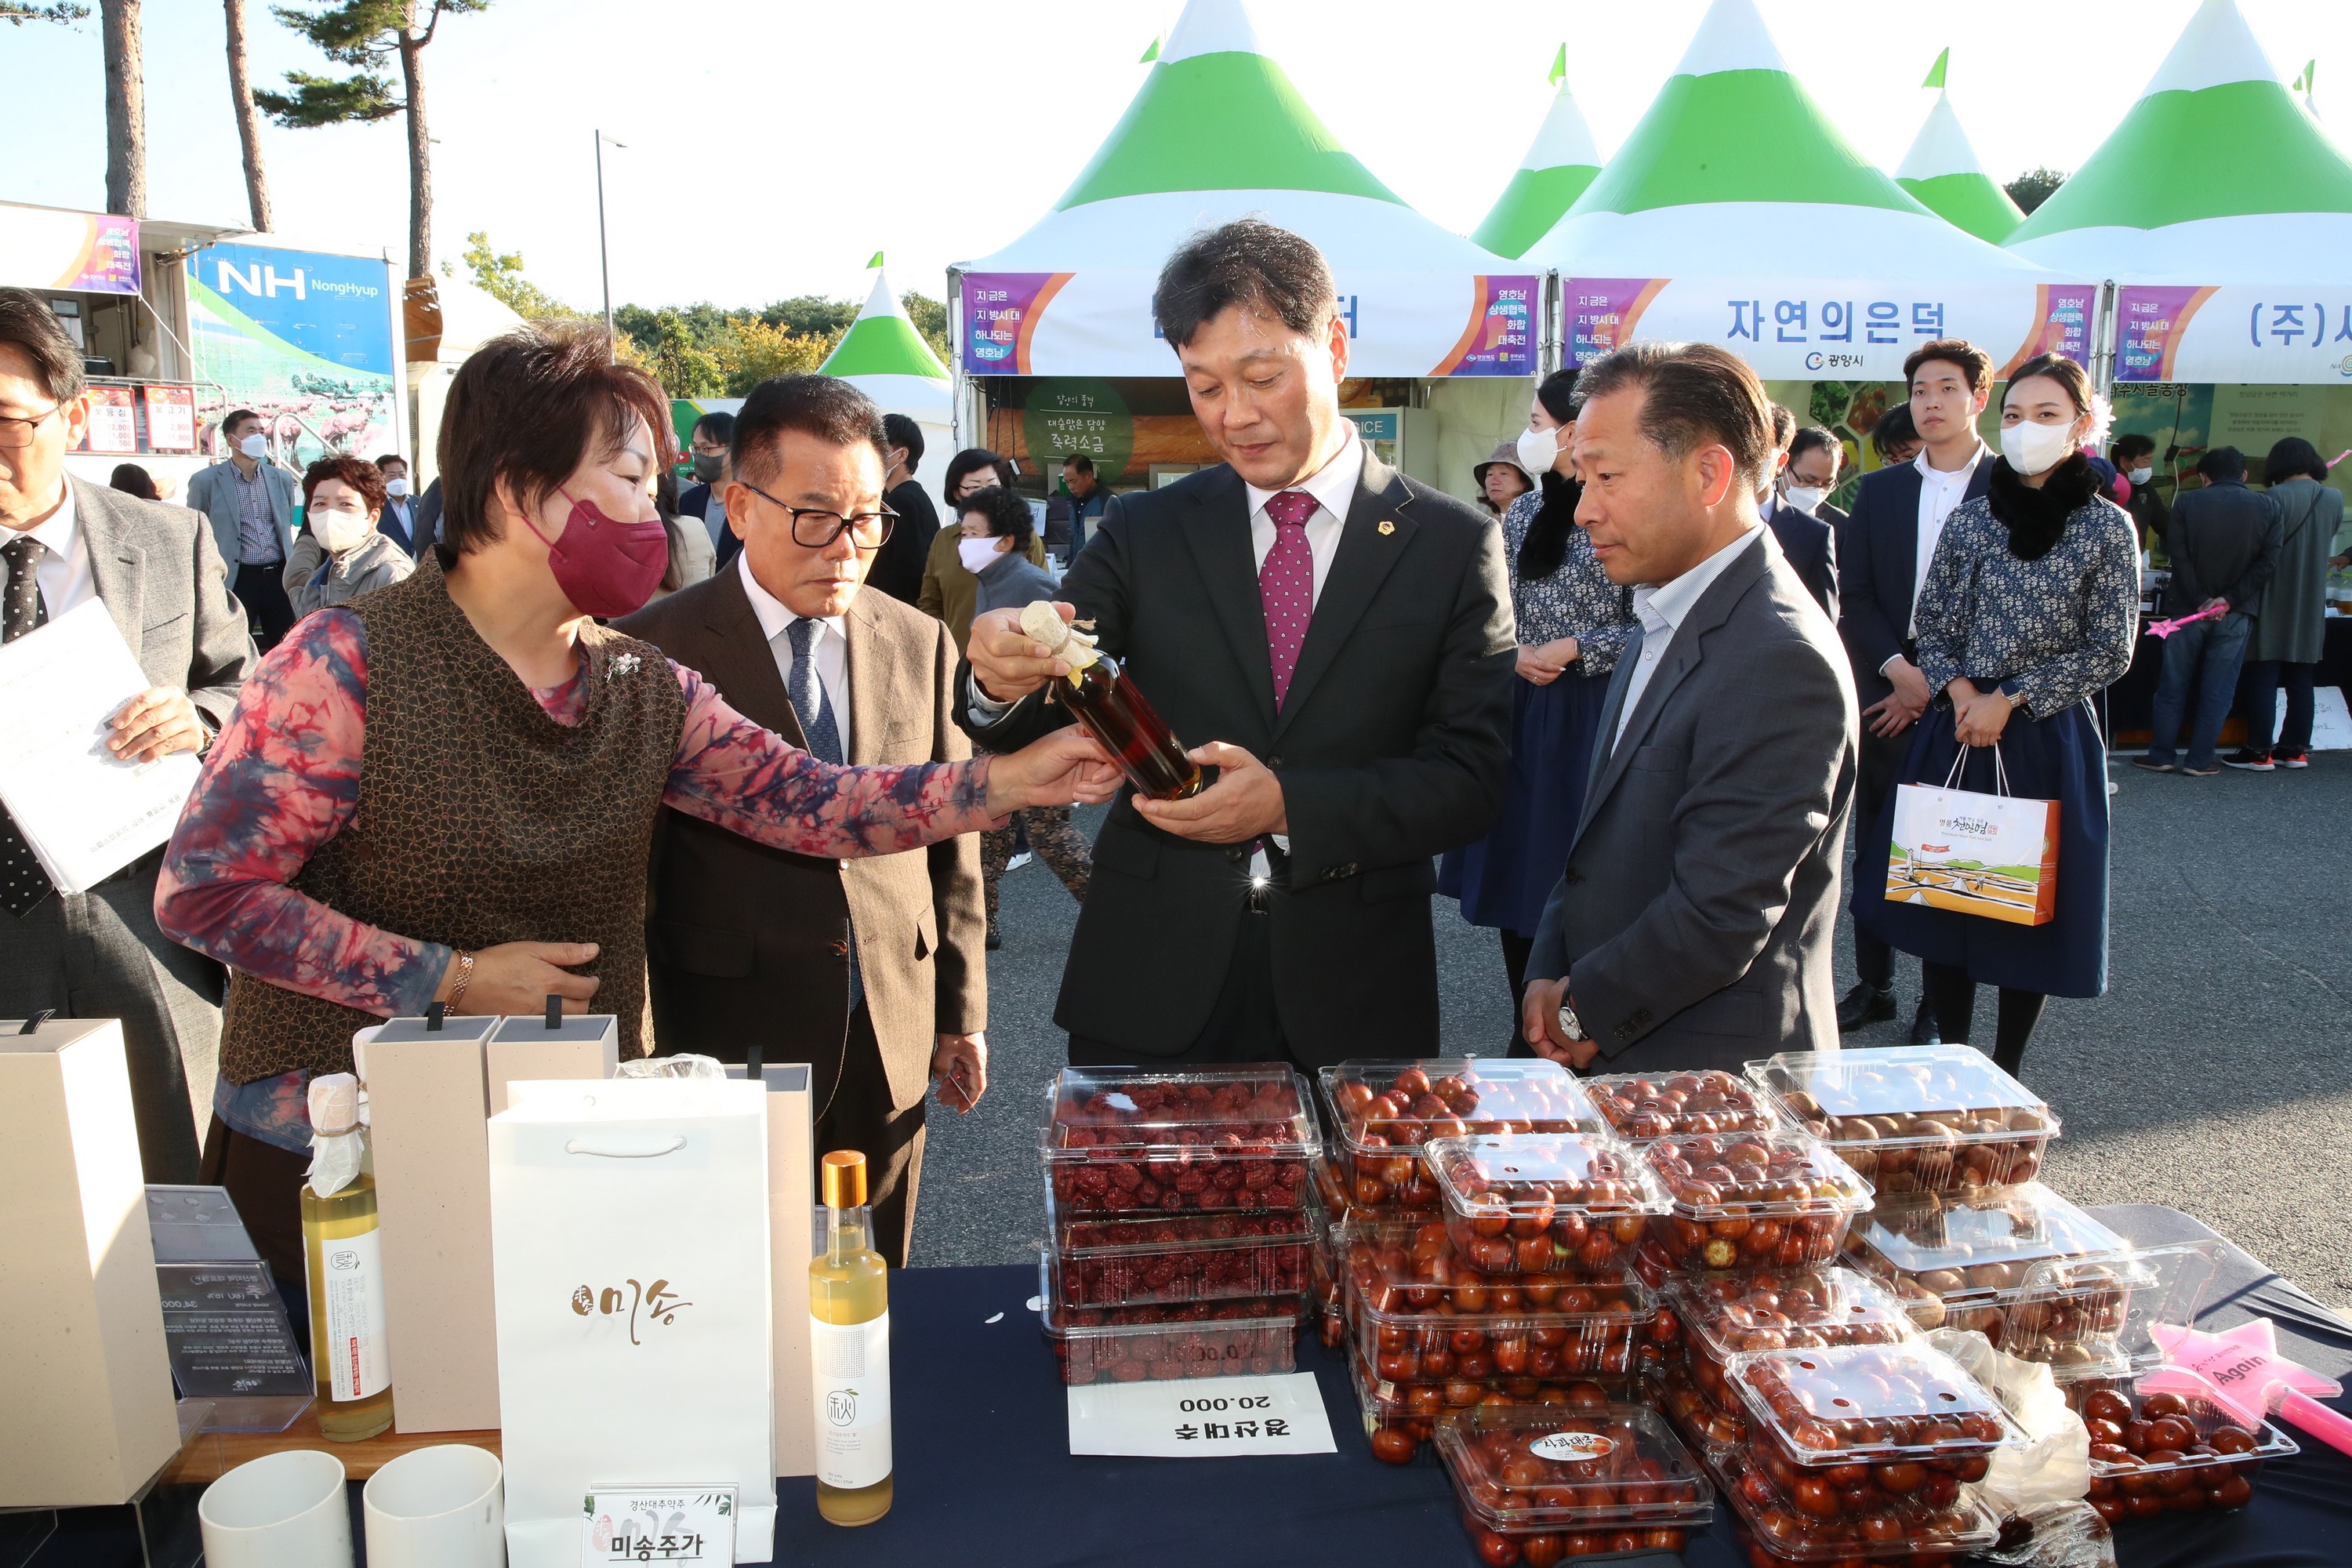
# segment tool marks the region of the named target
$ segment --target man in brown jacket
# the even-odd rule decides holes
[[[968,1110],[986,1089],[984,921],[977,837],[846,862],[790,855],[666,808],[654,842],[646,954],[657,1052],[697,1052],[740,1062],[755,1039],[765,1059],[810,1062],[817,1152],[853,1147],[866,1153],[877,1251],[903,1267],[913,1228],[928,1085],[939,1081],[943,1103]],[[838,379],[806,374],[761,383],[737,415],[725,502],[729,525],[744,547],[719,573],[618,624],[706,677],[739,712],[827,760],[859,764],[961,760],[971,746],[950,715],[956,647],[940,622],[882,594],[860,591],[886,532],[881,500],[888,444],[880,414],[865,395]]]

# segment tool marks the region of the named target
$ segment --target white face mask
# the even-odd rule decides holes
[[[1521,468],[1534,479],[1539,480],[1541,475],[1552,469],[1559,455],[1558,428],[1530,429],[1522,430],[1517,438],[1516,448]]]
[[[2126,477],[2134,486],[2148,484],[2153,475],[2153,467],[2144,466],[2127,470]]]
[[[332,510],[314,509],[308,515],[309,525],[316,534],[321,546],[331,554],[340,554],[363,542],[372,529],[365,514]]]
[[[2035,476],[2051,469],[2074,451],[2074,425],[2045,425],[2025,420],[2014,426],[2004,426],[2000,432],[2001,453],[2011,468],[2021,476]]]
[[[268,451],[268,440],[265,435],[255,433],[241,439],[238,444],[238,451],[244,456],[257,459],[265,457]]]
[[[998,541],[994,536],[960,539],[958,549],[959,558],[967,570],[976,575],[984,570],[999,557]]]
[[[408,481],[404,478],[395,477],[385,479],[385,488],[387,495],[395,499],[407,497],[409,490]]]
[[[1810,513],[1815,511],[1830,493],[1828,489],[1792,485],[1786,489],[1785,498],[1788,503],[1799,510]]]

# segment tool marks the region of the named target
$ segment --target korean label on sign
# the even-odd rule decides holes
[[[591,1489],[584,1503],[581,1568],[606,1568],[624,1563],[731,1563],[734,1559],[737,1489],[733,1485],[688,1486],[599,1485]]]
[[[1221,1457],[1337,1452],[1317,1380],[1310,1373],[1275,1376],[1217,1378],[1072,1386],[1066,1390],[1071,1453],[1142,1457]]]

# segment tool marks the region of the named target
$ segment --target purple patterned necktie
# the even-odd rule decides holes
[[[1276,706],[1278,711],[1286,697],[1313,612],[1314,562],[1306,536],[1306,524],[1318,508],[1315,498],[1300,490],[1285,490],[1268,498],[1264,509],[1276,528],[1276,537],[1260,569],[1261,596],[1266,627]]]

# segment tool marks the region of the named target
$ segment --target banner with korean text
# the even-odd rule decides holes
[[[2116,378],[2119,383],[2352,384],[2352,285],[2297,285],[2161,286],[2125,285],[2117,289]]]

